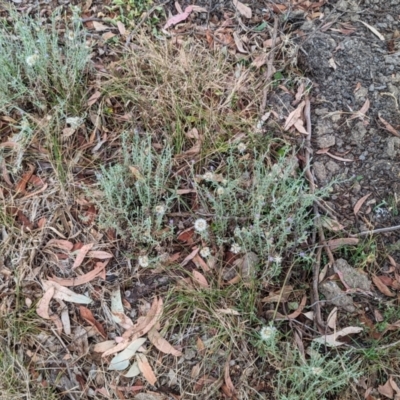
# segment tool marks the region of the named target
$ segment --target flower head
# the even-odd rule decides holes
[[[247,149],[247,147],[245,143],[242,142],[238,144],[238,148],[237,146],[239,152],[242,153]]]
[[[163,215],[165,213],[166,209],[164,205],[157,205],[155,208],[155,213],[158,215]]]
[[[282,257],[278,255],[279,256],[275,256],[274,258],[274,262],[278,264],[280,264],[282,261]]]
[[[204,258],[206,258],[210,256],[211,254],[210,248],[208,247],[203,247],[200,251],[200,255]]]
[[[204,219],[200,218],[196,220],[194,224],[194,227],[197,232],[204,232],[207,228],[207,221]]]
[[[320,367],[312,367],[311,370],[314,375],[321,375],[323,371],[324,370]]]
[[[235,254],[239,254],[241,251],[241,247],[237,243],[233,243],[231,247],[230,251]]]
[[[276,335],[277,330],[275,327],[271,326],[263,326],[260,331],[260,335],[262,340],[267,342],[268,341]]]
[[[68,40],[73,41],[75,38],[74,32],[73,31],[69,31],[67,36]]]
[[[145,256],[139,256],[138,261],[139,265],[144,268],[149,266],[149,260],[147,255],[143,255]]]
[[[34,54],[29,56],[26,58],[26,63],[31,67],[35,65],[37,60],[39,59],[39,55],[38,54]]]
[[[225,193],[225,189],[223,187],[219,186],[217,189],[217,194],[221,196],[222,195]]]
[[[207,173],[203,174],[203,179],[207,181],[213,181],[214,179],[214,174],[211,172],[205,172]]]

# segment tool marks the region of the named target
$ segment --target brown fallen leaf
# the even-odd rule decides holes
[[[302,82],[299,86],[295,96],[295,100],[292,103],[293,106],[295,106],[300,103],[302,97],[304,93],[305,88],[305,84],[303,83]]]
[[[139,320],[134,326],[126,330],[122,336],[123,340],[119,343],[113,348],[103,353],[102,358],[107,356],[123,350],[133,341],[141,337],[149,331],[158,321],[162,314],[163,308],[163,302],[161,298],[158,301],[157,296],[153,302],[152,306],[145,318]]]
[[[94,243],[90,243],[81,247],[78,252],[74,263],[72,267],[72,269],[75,269],[79,267],[82,263],[85,257],[89,251],[93,247]]]
[[[196,248],[187,256],[186,256],[184,260],[180,263],[181,267],[183,267],[184,266],[196,256],[200,250],[200,248]]]
[[[113,258],[113,254],[109,253],[105,251],[90,251],[87,253],[87,257],[91,258],[95,258],[101,260]]]
[[[48,280],[42,280],[42,285],[46,291],[51,287],[55,287],[54,298],[70,302],[81,304],[89,304],[93,301],[89,297],[76,293],[65,287],[61,285],[56,282]]]
[[[95,21],[93,21],[93,25],[96,31],[99,32],[104,31],[110,29],[110,27],[103,24],[99,22]]]
[[[93,105],[100,99],[101,95],[102,95],[100,91],[97,91],[89,98],[87,103],[89,107]]]
[[[80,316],[90,325],[94,327],[101,336],[105,339],[107,339],[107,336],[105,332],[104,328],[94,317],[92,312],[87,308],[83,306],[79,306]]]
[[[228,397],[232,398],[235,395],[236,391],[236,390],[231,379],[230,374],[229,368],[230,366],[230,356],[229,356],[225,364],[224,373],[224,378],[225,384],[229,394]]]
[[[206,263],[197,253],[195,257],[193,257],[193,260],[192,260],[196,266],[202,268],[203,272],[207,272],[211,271],[211,270],[207,263]]]
[[[395,297],[396,295],[384,284],[380,278],[375,275],[373,275],[372,278],[372,280],[375,285],[381,293],[389,297]]]
[[[298,122],[299,121],[303,122],[302,121],[301,117],[302,117],[303,110],[305,105],[305,101],[302,101],[297,107],[296,109],[289,114],[287,118],[284,126],[284,130],[288,130]]]
[[[209,285],[206,278],[199,272],[195,270],[193,270],[192,273],[194,281],[200,285],[201,287],[205,288],[209,288]]]
[[[296,319],[302,312],[306,304],[307,300],[307,296],[303,296],[303,297],[299,306],[297,310],[292,313],[288,315],[287,316],[288,319]]]
[[[251,65],[257,67],[255,68],[259,68],[266,64],[266,63],[268,59],[268,54],[266,53],[262,53],[262,54],[257,56],[253,61]]]
[[[113,340],[106,340],[106,341],[95,344],[96,345],[92,348],[94,352],[103,353],[108,350],[115,346],[115,341]]]
[[[248,51],[244,49],[242,40],[236,32],[233,32],[233,36],[235,43],[235,44],[237,48],[240,53],[248,53]]]
[[[16,188],[16,194],[20,194],[19,193],[25,194],[26,192],[26,187],[33,174],[34,170],[35,172],[35,168],[33,165],[29,164],[29,171],[24,174],[23,175],[20,181],[17,183]]]
[[[136,356],[137,363],[140,370],[143,375],[143,376],[150,384],[154,386],[157,380],[157,379],[148,361],[146,356],[143,354],[137,353]]]
[[[252,18],[252,11],[249,7],[237,0],[233,0],[233,4],[240,14],[247,18]]]
[[[49,310],[49,306],[50,302],[53,297],[55,292],[55,288],[53,287],[49,287],[46,291],[43,296],[38,303],[36,310],[37,314],[41,317],[45,319],[50,319]]]
[[[312,340],[318,343],[324,344],[324,345],[336,347],[337,346],[338,346],[345,344],[336,340],[337,338],[346,336],[350,334],[357,333],[361,332],[364,329],[361,327],[348,327],[329,335],[325,335]]]
[[[169,18],[163,28],[163,30],[165,30],[172,26],[176,25],[181,22],[185,21],[189,16],[193,10],[193,6],[187,6],[183,12]]]
[[[160,351],[166,354],[171,354],[178,357],[182,355],[181,351],[178,350],[173,347],[167,340],[163,338],[159,332],[153,327],[148,333],[148,338],[151,343]]]
[[[378,117],[379,119],[384,125],[386,129],[387,130],[394,135],[398,137],[400,137],[400,133],[388,122],[378,113]]]
[[[339,239],[333,239],[328,241],[327,243],[330,249],[333,250],[334,250],[341,247],[345,245],[356,245],[359,243],[359,239],[357,238],[341,238]]]
[[[394,391],[391,384],[390,383],[389,379],[384,385],[379,385],[378,388],[378,392],[384,396],[390,399],[393,399],[394,397]]]
[[[93,270],[86,274],[70,279],[64,279],[56,277],[48,277],[49,280],[56,282],[61,285],[67,287],[72,287],[81,285],[89,282],[98,277],[102,275],[105,268],[108,263],[108,259],[106,262],[102,263],[97,263],[95,268]]]
[[[368,98],[367,98],[365,102],[361,108],[360,110],[350,117],[350,120],[357,118],[359,118],[363,119],[365,116],[370,106],[370,102]]]
[[[46,247],[54,247],[65,250],[69,252],[72,251],[74,245],[73,244],[73,243],[67,240],[57,239],[52,239],[47,242]]]
[[[357,214],[364,203],[372,193],[369,193],[358,200],[355,205],[353,211],[356,216]]]
[[[289,286],[287,285],[285,286],[284,286],[279,290],[271,292],[270,293],[267,297],[264,297],[261,301],[266,303],[283,302],[287,302],[289,297],[293,292],[293,286]]]

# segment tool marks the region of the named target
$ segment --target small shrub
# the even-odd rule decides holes
[[[275,165],[269,166],[268,152],[260,153],[253,151],[246,157],[242,157],[233,150],[226,157],[226,166],[219,173],[207,172],[200,177],[197,187],[203,210],[207,213],[215,215],[213,219],[213,230],[219,245],[230,245],[234,253],[256,253],[260,259],[267,263],[268,267],[265,272],[270,277],[279,274],[283,255],[298,244],[306,241],[309,231],[313,224],[313,219],[310,208],[313,203],[322,193],[313,195],[309,193],[308,185],[303,176],[297,170],[297,160],[293,157],[282,155]]]
[[[286,357],[286,366],[280,370],[277,377],[275,395],[278,400],[323,400],[329,398],[348,386],[350,382],[355,380],[361,375],[358,362],[353,362],[349,354],[339,355],[333,357],[321,355],[316,348],[311,347],[309,352],[310,357],[305,361],[296,350],[288,350],[292,356]]]
[[[165,222],[165,213],[170,207],[175,195],[168,188],[168,182],[172,161],[172,155],[170,146],[166,144],[161,152],[157,154],[152,146],[151,137],[141,138],[137,135],[131,136],[127,131],[122,138],[122,147],[123,159],[121,163],[108,167],[102,167],[98,180],[102,196],[97,202],[99,210],[99,222],[102,227],[115,229],[118,235],[135,243],[153,245],[170,236],[171,230]]]
[[[74,10],[71,26],[66,26],[61,34],[61,25],[62,19],[59,11],[54,12],[50,17],[51,21],[49,30],[41,21],[19,13],[13,9],[10,9],[8,18],[0,19],[0,112],[7,112],[10,108],[17,107],[26,110],[27,107],[33,107],[44,112],[53,107],[61,108],[65,111],[74,109],[76,105],[81,103],[83,91],[82,79],[89,60],[90,48],[86,43],[86,37],[76,10]]]

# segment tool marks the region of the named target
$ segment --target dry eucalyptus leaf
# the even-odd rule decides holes
[[[116,370],[120,371],[125,369],[129,366],[131,358],[135,355],[137,351],[145,342],[147,338],[140,338],[130,343],[129,346],[113,358],[107,370]]]
[[[67,288],[62,286],[54,281],[46,280],[42,280],[42,284],[46,291],[51,287],[54,287],[55,290],[53,298],[75,303],[82,304],[89,304],[93,301],[86,296],[75,293]]]
[[[250,7],[249,7],[237,0],[233,0],[233,3],[236,8],[239,12],[239,13],[247,18],[252,18],[252,11]]]

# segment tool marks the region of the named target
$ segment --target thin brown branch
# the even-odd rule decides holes
[[[274,25],[272,37],[272,43],[271,50],[269,54],[267,65],[267,72],[265,80],[263,94],[262,101],[260,109],[260,115],[263,115],[265,111],[267,101],[267,97],[269,89],[269,85],[273,74],[273,64],[275,59],[276,45],[278,30],[278,25],[279,19],[275,15],[274,21]]]

